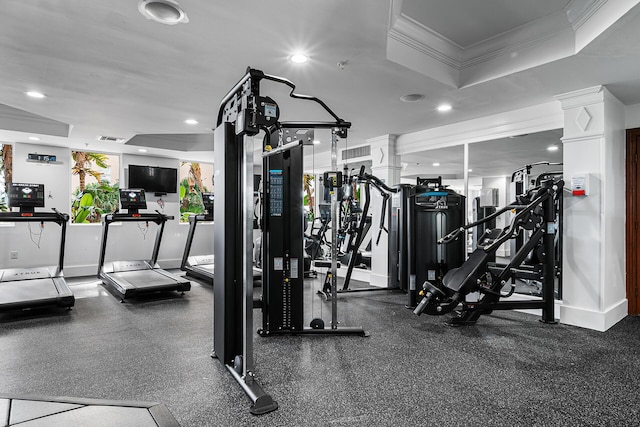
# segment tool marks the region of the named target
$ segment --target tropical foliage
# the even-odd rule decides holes
[[[204,213],[204,206],[202,200],[202,193],[210,191],[203,185],[201,166],[196,162],[188,163],[183,161],[182,165],[189,164],[189,169],[188,176],[180,181],[180,222],[188,222],[188,217],[193,214]]]
[[[101,153],[72,151],[72,156],[74,163],[72,169],[72,175],[78,175],[79,180],[79,184],[72,194],[72,223],[97,223],[101,222],[102,215],[115,212],[118,208],[119,196],[119,186],[118,182],[112,183],[103,178],[103,170],[110,167],[108,155]],[[93,177],[98,182],[86,183],[87,176]]]
[[[75,165],[72,168],[72,175],[79,175],[79,190],[81,191],[85,189],[87,175],[92,175],[99,183],[103,177],[101,171],[93,169],[94,165],[106,170],[109,166],[108,161],[108,157],[106,154],[89,152],[72,151],[72,157]]]
[[[308,221],[312,221],[315,216],[315,198],[314,179],[314,175],[310,174],[303,174],[303,187],[304,193],[303,204],[305,213]]]
[[[0,211],[4,211],[8,210],[7,193],[9,184],[12,182],[12,145],[8,144],[0,144],[0,186],[1,184],[0,193]]]
[[[75,223],[100,223],[102,215],[115,212],[118,208],[119,196],[119,183],[110,184],[108,181],[104,180],[98,183],[91,183],[86,185],[82,192],[79,187],[74,191],[72,199],[72,221]]]

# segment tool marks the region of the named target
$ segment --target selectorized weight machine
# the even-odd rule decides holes
[[[262,270],[263,280],[263,326],[260,333],[265,336],[280,333],[333,333],[340,334],[351,333],[366,334],[362,329],[338,327],[336,305],[332,304],[332,321],[330,329],[305,328],[301,323],[303,270],[302,146],[308,139],[308,131],[319,128],[332,129],[332,168],[337,169],[337,137],[345,137],[350,124],[341,119],[323,102],[317,98],[294,93],[295,85],[288,80],[265,74],[259,70],[249,68],[244,76],[227,94],[221,102],[214,137],[214,170],[216,194],[214,255],[215,259],[214,314],[214,347],[212,355],[221,362],[252,400],[251,413],[257,415],[277,410],[278,404],[262,388],[254,376],[253,343],[253,264],[252,259],[253,209],[253,192],[249,190],[253,181],[253,137],[262,131],[265,135],[264,165],[263,254]],[[264,79],[291,87],[290,98],[315,102],[334,118],[333,122],[279,123],[279,108],[274,100],[260,94],[260,84]],[[333,244],[332,251],[333,292],[337,293],[335,274],[337,262],[335,227],[336,196],[332,195]]]
[[[440,240],[441,245],[455,241],[463,231],[488,222],[500,215],[512,210],[516,212],[509,226],[502,229],[487,230],[479,240],[478,247],[460,267],[449,270],[440,283],[425,280],[421,293],[423,297],[419,305],[414,309],[415,314],[441,315],[452,312],[461,304],[462,308],[447,324],[455,326],[475,323],[482,314],[488,314],[495,310],[522,309],[542,309],[542,322],[549,323],[556,323],[554,316],[554,285],[556,274],[556,254],[555,239],[558,227],[557,220],[564,182],[561,180],[547,179],[539,182],[539,186],[528,191],[525,195],[517,197],[516,201],[481,220],[456,229]],[[499,301],[514,294],[517,278],[524,278],[542,281],[542,296],[541,300],[519,301]],[[502,265],[490,262],[498,248],[504,243],[517,237],[524,230],[528,231],[528,237],[506,265]],[[477,292],[479,297],[476,301],[466,301],[469,295]],[[531,255],[538,261],[532,263],[524,263]],[[507,287],[511,281],[510,290],[503,293],[503,288]]]
[[[445,246],[437,244],[437,241],[449,233],[464,225],[465,197],[448,188],[442,184],[442,178],[417,178],[415,185],[403,184],[396,186],[397,190],[392,196],[389,237],[389,288],[399,288],[407,293],[407,308],[416,308],[419,288],[427,279],[432,283],[441,283],[444,276],[450,269],[460,267],[465,259],[465,239],[458,239]]]

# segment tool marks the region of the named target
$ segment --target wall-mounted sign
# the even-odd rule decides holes
[[[56,156],[54,155],[50,155],[34,153],[29,153],[28,156],[27,160],[33,162],[49,163],[53,163],[56,162]]]

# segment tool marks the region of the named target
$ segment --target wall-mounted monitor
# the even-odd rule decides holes
[[[121,208],[128,211],[128,213],[137,213],[141,209],[147,209],[145,191],[141,189],[120,189],[119,193],[120,199]]]
[[[39,207],[45,207],[45,192],[43,184],[14,183],[10,183],[8,196],[9,198],[9,207],[19,207],[21,212],[34,212],[34,208]]]
[[[128,170],[128,187],[142,189],[149,193],[166,194],[177,192],[178,180],[178,172],[176,168],[170,168],[150,166],[133,165],[129,165]]]

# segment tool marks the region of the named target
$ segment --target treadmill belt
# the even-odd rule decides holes
[[[143,270],[127,271],[110,273],[109,275],[118,281],[127,282],[135,284],[135,288],[144,289],[142,288],[153,287],[175,285],[177,281],[166,275],[154,270],[149,269],[147,270]]]
[[[33,301],[54,300],[58,298],[59,292],[51,278],[38,279],[4,282],[0,282],[0,305],[29,301]]]
[[[192,267],[193,270],[198,270],[205,273],[210,275],[213,276],[214,272],[214,264],[199,264]]]

